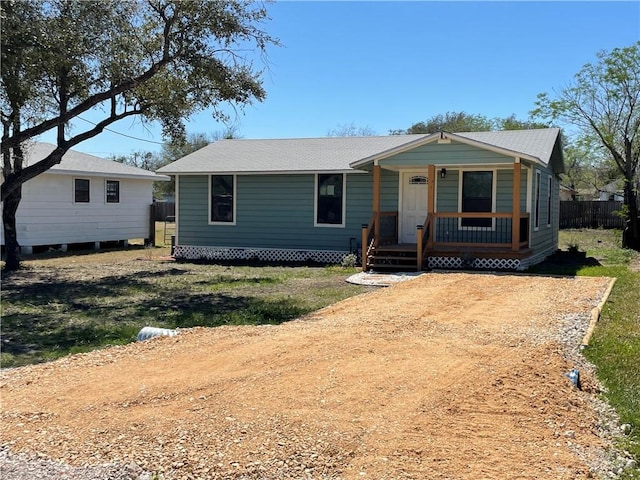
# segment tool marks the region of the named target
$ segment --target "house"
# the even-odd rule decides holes
[[[576,189],[570,187],[562,184],[560,184],[559,189],[559,197],[560,201],[574,201],[579,193]]]
[[[600,188],[597,188],[594,196],[596,201],[624,201],[624,190],[622,184],[624,183],[621,181],[613,181],[604,186]]]
[[[19,244],[23,253],[33,253],[34,247],[53,246],[66,250],[69,245],[92,243],[98,249],[101,242],[126,242],[131,239],[150,238],[150,206],[153,200],[152,189],[153,182],[160,180],[168,181],[169,177],[159,175],[142,169],[75,151],[70,149],[63,157],[61,163],[23,184],[21,201],[16,214],[16,224]],[[41,159],[54,150],[55,145],[37,142],[25,147],[25,165]],[[4,229],[0,229],[2,233],[0,240],[4,246]]]
[[[159,173],[176,176],[176,222],[175,257],[186,259],[338,262],[351,252],[360,253],[363,269],[482,268],[523,270],[558,250],[559,175],[564,169],[559,129],[528,130],[365,137],[339,137],[259,140],[239,139],[217,141],[160,169]]]

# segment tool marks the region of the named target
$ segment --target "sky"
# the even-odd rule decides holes
[[[262,27],[268,34],[279,39],[282,45],[268,48],[265,68],[262,79],[268,98],[236,111],[230,108],[231,125],[242,139],[323,137],[343,125],[354,125],[382,135],[447,112],[461,112],[493,118],[514,115],[519,119],[527,120],[539,93],[558,91],[570,83],[573,77],[586,63],[595,62],[599,51],[629,46],[640,39],[640,2],[553,1],[437,1],[384,2],[380,1],[325,1],[307,2],[282,1],[266,5],[270,18]],[[75,147],[79,151],[103,157],[159,150],[163,140],[159,126],[144,127],[127,119],[111,125],[110,129],[120,133],[105,132]],[[213,121],[210,112],[202,112],[187,121],[187,132],[214,135],[226,130],[227,126]],[[55,141],[52,133],[41,136],[40,141]],[[78,119],[78,131],[89,126]]]

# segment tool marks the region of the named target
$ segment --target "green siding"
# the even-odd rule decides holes
[[[435,142],[418,147],[412,150],[394,155],[379,162],[381,166],[421,166],[429,164],[458,164],[475,165],[509,163],[513,163],[515,158],[482,149],[453,141],[448,144],[439,144]]]
[[[557,249],[558,239],[559,211],[559,184],[549,169],[533,169],[532,172],[533,179],[532,184],[532,195],[530,225],[531,248],[536,252],[551,251]],[[537,178],[536,171],[541,171],[540,206],[540,220],[538,229],[535,231],[535,206],[536,184]],[[548,179],[551,175],[552,180],[551,205],[549,205],[547,193],[548,193]],[[551,209],[551,226],[547,226],[547,215],[550,207]]]
[[[348,250],[351,242],[359,242],[361,234],[361,225],[368,222],[371,214],[372,194],[371,176],[363,174],[346,175],[347,205],[345,216],[346,227],[314,227],[314,174],[302,175],[247,175],[237,176],[236,225],[208,225],[208,186],[209,176],[180,176],[179,192],[180,196],[178,216],[180,245],[323,250]]]

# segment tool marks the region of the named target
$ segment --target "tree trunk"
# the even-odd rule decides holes
[[[622,245],[624,248],[628,248],[640,251],[640,213],[638,207],[638,198],[633,187],[633,182],[627,181],[625,184],[625,203],[628,208],[628,217],[627,226],[623,232]]]
[[[17,270],[20,266],[20,248],[17,237],[16,218],[16,214],[21,198],[22,190],[21,186],[9,195],[3,202],[2,213],[4,233],[5,251],[5,270],[10,271]]]

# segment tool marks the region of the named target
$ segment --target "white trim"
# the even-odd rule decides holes
[[[343,172],[323,172],[314,174],[314,218],[313,216],[314,227],[325,228],[345,228],[346,224],[346,207],[347,185],[347,175]],[[338,224],[317,223],[318,205],[318,175],[342,175],[342,222]]]
[[[72,204],[75,205],[90,205],[91,203],[91,190],[92,192],[91,180],[90,178],[78,177],[73,176],[75,177],[72,177],[72,193],[71,191],[72,199]],[[80,202],[76,201],[76,189],[75,185],[76,180],[87,180],[89,183],[89,198],[87,202]]]
[[[547,186],[548,190],[547,195],[547,228],[550,228],[552,225],[552,204],[553,200],[552,193],[552,176],[548,174],[547,179]]]
[[[472,140],[452,133],[438,132],[418,139],[380,153],[350,163],[351,167],[356,168],[372,161],[378,161],[433,142],[446,139],[452,139],[460,143],[477,147],[481,149],[490,151],[510,157],[518,157],[521,159],[525,159],[543,166],[546,166],[540,158],[521,152],[511,150],[475,140]]]
[[[497,197],[497,168],[488,168],[481,166],[477,167],[465,168],[459,170],[458,181],[458,212],[463,214],[462,208],[463,180],[464,172],[484,172],[488,171],[492,172],[492,199],[491,212],[487,213],[496,213]],[[463,217],[458,219],[458,230],[477,231],[495,231],[496,227],[496,219],[495,217],[491,219],[491,227],[482,227],[462,226]]]
[[[179,197],[179,180],[180,176],[177,174],[175,175],[174,194],[174,207],[175,213],[174,211],[175,230],[174,234],[175,240],[175,244],[177,245],[179,241]]]
[[[207,220],[209,225],[230,226],[235,226],[237,221],[236,202],[237,204],[237,179],[236,175],[230,174],[208,174],[208,216]],[[212,193],[212,180],[214,176],[232,176],[233,180],[233,204],[232,206],[233,222],[211,221]]]
[[[190,171],[180,171],[180,174],[185,175],[235,175],[239,176],[246,175],[299,175],[322,174],[336,174],[340,173],[345,174],[369,174],[370,172],[366,170],[354,169],[338,169],[322,170],[318,169],[310,170],[278,170],[260,171],[256,170],[246,171],[241,170],[219,171],[202,171],[198,170]],[[177,173],[167,172],[166,175],[177,175]]]
[[[540,218],[539,220],[540,212],[541,201],[540,194],[541,172],[542,171],[534,169],[535,177],[533,197],[533,231],[539,231],[540,227]]]

